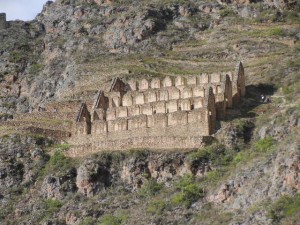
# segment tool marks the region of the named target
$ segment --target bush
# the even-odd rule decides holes
[[[76,162],[70,158],[65,156],[61,151],[56,151],[50,158],[48,162],[46,164],[43,170],[41,170],[39,175],[39,179],[43,179],[43,177],[47,174],[51,174],[62,171],[65,171],[72,168]]]
[[[15,103],[11,102],[4,102],[3,104],[2,102],[2,107],[9,108],[7,109],[15,108]]]
[[[0,120],[2,120],[13,119],[13,115],[5,113],[1,113],[0,116]]]
[[[63,204],[58,200],[48,199],[49,200],[45,200],[43,203],[45,210],[46,216],[50,216],[55,212],[57,211],[61,208]]]
[[[246,153],[242,151],[242,152],[237,153],[233,159],[233,163],[236,164],[237,164],[246,160],[248,156],[248,154],[246,154]]]
[[[43,70],[43,65],[39,64],[33,64],[29,69],[29,74],[33,75],[37,75],[39,73]]]
[[[146,181],[144,185],[142,187],[140,191],[140,195],[143,197],[149,197],[153,196],[159,192],[160,192],[163,187],[163,184],[157,183],[157,181],[152,178],[150,178],[150,179]]]
[[[263,139],[262,139],[257,142],[254,147],[255,147],[255,150],[259,152],[269,152],[274,150],[275,141],[272,137],[268,137]]]
[[[68,158],[63,154],[59,151],[56,151],[51,157],[49,161],[49,165],[55,167],[63,167],[69,164],[70,164],[70,159]]]
[[[192,168],[196,167],[204,162],[210,161],[214,164],[220,166],[224,165],[228,165],[232,160],[235,153],[232,149],[226,149],[224,145],[216,143],[207,147],[200,149],[197,151],[190,153],[187,157],[187,158],[190,163]]]
[[[80,224],[81,225],[89,225],[94,224],[94,219],[92,217],[88,217],[84,219]]]
[[[12,51],[11,53],[10,51],[9,61],[13,63],[21,63],[25,61],[26,61],[26,57],[27,57],[24,52],[20,51]]]
[[[165,206],[166,206],[164,201],[160,200],[153,200],[149,202],[147,207],[146,212],[155,215],[153,214],[158,215],[162,213],[162,212],[165,208]]]
[[[41,145],[45,144],[46,138],[44,135],[40,134],[32,134],[31,136],[35,141],[37,145]]]
[[[199,198],[204,196],[203,188],[200,187],[195,181],[195,177],[190,175],[186,175],[182,177],[175,186],[178,191],[180,191],[180,193],[175,194],[171,200],[174,205],[184,204],[186,207],[190,207],[191,204],[199,199]]]
[[[274,223],[279,223],[281,220],[285,218],[294,216],[295,214],[299,213],[300,209],[300,195],[299,193],[292,197],[286,196],[284,196],[280,197],[276,202],[269,207],[268,212],[268,217],[273,220],[271,221]]]
[[[108,215],[109,214],[102,216],[100,220],[100,224],[98,225],[120,225],[125,223],[126,221],[126,217],[124,216],[120,216]]]
[[[70,150],[68,149],[72,146],[70,144],[64,143],[62,144],[55,145],[52,147],[60,151],[65,151]]]
[[[220,15],[221,17],[234,16],[236,14],[232,9],[228,8],[220,10]]]
[[[284,14],[283,14],[286,19],[287,22],[292,23],[298,23],[300,22],[300,18],[299,14],[295,11],[285,11]]]
[[[281,28],[271,28],[268,32],[269,35],[272,36],[285,36],[285,33],[283,29]]]

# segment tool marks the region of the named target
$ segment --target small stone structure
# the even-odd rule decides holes
[[[215,131],[215,124],[217,119],[223,119],[226,117],[227,109],[238,106],[241,97],[245,95],[245,75],[241,61],[237,66],[234,73],[229,72],[225,73],[203,74],[196,76],[189,76],[165,77],[164,79],[154,78],[150,80],[146,79],[123,81],[119,78],[113,79],[109,92],[99,91],[95,99],[94,105],[90,111],[87,108],[86,104],[82,103],[73,128],[73,144],[83,151],[85,147],[92,149],[93,152],[98,150],[111,149],[119,150],[129,148],[142,148],[140,147],[165,149],[172,148],[196,148],[201,146],[204,141],[203,137],[212,135]],[[78,154],[78,151],[74,150],[74,154]]]
[[[0,13],[0,29],[5,29],[7,26],[6,18],[6,14],[4,13]]]

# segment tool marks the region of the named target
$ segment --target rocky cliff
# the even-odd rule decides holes
[[[97,0],[58,0],[47,2],[39,15],[31,22],[8,21],[6,28],[0,30],[0,119],[0,224],[245,224],[300,224],[299,177],[300,173],[299,124],[299,75],[300,71],[299,50],[299,3],[295,1],[106,1]],[[107,88],[111,79],[117,76],[126,79],[132,77],[158,77],[229,71],[239,59],[243,61],[246,73],[247,94],[238,109],[231,110],[226,120],[220,122],[212,144],[189,152],[180,151],[152,152],[146,149],[117,152],[105,152],[82,158],[69,158],[67,138],[78,106],[81,102],[90,99],[98,90]],[[261,93],[272,100],[267,103],[259,101]]]

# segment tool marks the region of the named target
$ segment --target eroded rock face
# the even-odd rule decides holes
[[[40,190],[41,196],[45,199],[54,199],[61,200],[69,193],[73,193],[77,191],[77,188],[75,182],[76,174],[76,170],[77,169],[73,168],[68,171],[63,171],[63,173],[61,174],[53,175],[49,175],[45,177],[43,183],[41,187],[41,192]]]
[[[87,160],[89,161],[86,161],[79,167],[77,171],[76,184],[77,187],[79,192],[89,197],[92,196],[97,193],[101,190],[111,185],[111,176],[109,170],[105,165],[101,165],[99,162],[91,160]]]
[[[61,185],[60,181],[58,177],[48,176],[44,179],[44,181],[41,188],[41,193],[43,197],[43,198],[50,199],[62,199],[63,196],[62,195],[60,192],[60,189]]]
[[[271,161],[258,161],[253,165],[249,165],[236,173],[234,177],[229,178],[227,182],[220,187],[217,191],[208,197],[209,201],[216,203],[223,203],[224,208],[230,208],[244,210],[251,205],[258,203],[262,200],[268,198],[273,200],[285,194],[290,195],[299,192],[300,170],[300,156],[295,144],[286,147],[294,150],[287,153],[283,147]]]
[[[167,186],[175,179],[186,174],[192,174],[201,177],[211,170],[211,166],[209,162],[202,162],[191,164],[184,154],[176,153],[148,153],[142,156],[129,156],[120,161],[115,161],[108,158],[100,159],[87,159],[77,168],[76,184],[78,192],[88,197],[90,197],[113,185],[124,185],[131,191],[139,189],[150,178],[152,178],[158,182],[163,183]],[[57,182],[54,182],[50,185],[50,189],[56,186]]]
[[[171,181],[185,174],[193,174],[200,177],[204,175],[212,169],[208,162],[197,163],[197,165],[191,165],[189,161],[184,154],[175,153],[167,154],[160,153],[160,154],[151,153],[149,156],[141,160],[133,158],[126,160],[122,163],[122,169],[120,172],[120,176],[123,181],[130,185],[134,189],[140,188],[147,179],[152,178],[158,182],[163,183],[167,186],[170,185]]]
[[[161,10],[153,8],[149,8],[138,13],[134,16],[124,16],[114,21],[114,23],[108,27],[103,37],[106,45],[107,45],[111,52],[129,52],[130,48],[134,48],[139,47],[144,48],[147,43],[142,42],[147,39],[152,35],[163,29],[166,25],[166,23],[172,16],[172,11],[165,9],[166,10]]]
[[[9,190],[7,189],[16,188],[23,184],[29,184],[35,181],[38,174],[38,170],[35,170],[34,165],[35,164],[43,163],[45,155],[42,149],[36,144],[36,140],[32,138],[28,137],[21,137],[17,135],[13,135],[9,137],[0,138],[0,190],[0,194],[5,195]]]

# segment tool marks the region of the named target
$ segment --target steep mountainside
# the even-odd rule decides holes
[[[6,28],[0,30],[0,218],[0,224],[196,224],[300,224],[300,147],[299,143],[300,85],[300,6],[298,1],[242,1],[154,0],[150,1],[120,0],[57,0],[46,3],[41,13],[32,22],[9,21]],[[189,152],[178,151],[152,152],[146,149],[117,152],[103,152],[83,158],[70,158],[68,139],[79,103],[86,101],[90,105],[98,89],[107,89],[112,79],[117,76],[125,79],[133,77],[164,77],[168,75],[191,75],[232,70],[238,61],[243,61],[246,74],[247,93],[239,109],[232,110],[227,119],[221,122],[212,144],[204,148]],[[268,96],[272,101],[266,104],[260,101],[260,94]]]

